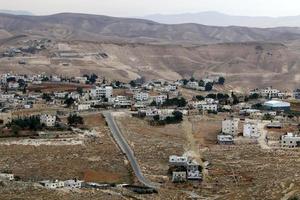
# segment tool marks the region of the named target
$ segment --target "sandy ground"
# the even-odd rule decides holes
[[[185,199],[186,195],[191,196],[190,191],[202,198],[213,199],[278,199],[291,196],[300,192],[300,171],[297,166],[300,164],[300,150],[279,150],[262,149],[260,145],[255,143],[242,143],[232,146],[221,146],[216,144],[216,135],[221,131],[221,122],[224,116],[208,115],[210,116],[198,116],[191,119],[192,131],[195,141],[191,143],[189,138],[186,134],[191,126],[188,124],[167,126],[163,127],[151,127],[145,121],[128,117],[119,117],[119,122],[126,131],[125,134],[136,154],[145,172],[155,174],[162,177],[167,175],[168,163],[168,156],[172,154],[179,154],[194,146],[198,147],[201,156],[210,163],[206,180],[201,184],[191,186],[190,184],[175,185],[163,178],[163,187],[167,193],[175,190],[184,192],[173,199]],[[153,146],[158,146],[163,145],[163,149],[157,147],[157,151],[151,150]],[[175,147],[180,143],[179,149]],[[162,180],[162,179],[155,179],[152,177],[153,180]],[[157,159],[152,159],[153,155]],[[183,126],[185,131],[182,131]],[[165,139],[167,135],[168,140]]]
[[[81,145],[75,144],[67,139],[63,139],[62,141],[55,141],[56,139],[50,143],[41,139],[35,140],[30,139],[12,142],[8,145],[0,139],[0,150],[1,154],[0,163],[0,170],[11,170],[16,176],[20,176],[22,180],[29,180],[38,181],[46,179],[70,179],[76,177],[80,179],[88,178],[88,180],[98,182],[105,182],[128,183],[132,181],[130,168],[125,162],[125,158],[113,141],[102,117],[98,114],[84,116],[87,127],[97,130],[99,134],[97,138],[89,138],[82,135],[78,138]],[[92,174],[96,176],[91,176]]]

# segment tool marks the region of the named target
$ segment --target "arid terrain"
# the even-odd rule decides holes
[[[122,43],[110,43],[75,41],[67,42],[53,42],[49,48],[31,56],[21,56],[0,58],[0,72],[28,73],[28,74],[44,72],[50,74],[78,76],[84,74],[95,73],[113,80],[129,81],[144,76],[149,80],[160,78],[168,80],[175,80],[193,77],[198,78],[210,75],[221,75],[225,77],[228,84],[234,88],[243,90],[272,85],[281,89],[291,88],[295,88],[299,81],[299,52],[297,44],[252,43],[218,44],[195,46],[167,45],[134,44]],[[25,44],[21,42],[30,38],[27,37],[23,38],[19,38],[4,44],[0,47],[3,51],[13,46],[19,47]],[[81,55],[74,57],[62,57],[55,54],[66,49]],[[21,65],[17,62],[21,60],[26,61],[26,65]],[[99,57],[98,54],[105,54],[105,57]]]
[[[39,17],[29,16],[15,16],[4,14],[0,16],[0,53],[12,48],[26,47],[28,41],[44,38],[50,39],[51,43],[46,49],[34,54],[18,55],[14,57],[6,57],[0,58],[0,72],[37,73],[45,72],[60,75],[72,75],[76,76],[93,72],[111,79],[127,81],[143,76],[148,79],[159,78],[170,80],[194,77],[204,77],[211,74],[225,75],[227,83],[235,88],[252,88],[272,85],[283,89],[296,87],[299,81],[300,31],[296,28],[287,28],[261,29],[238,27],[213,27],[189,24],[177,25],[164,25],[145,20],[114,18],[102,16],[70,14],[63,14]],[[25,65],[19,64],[20,61],[26,61]],[[65,56],[65,52],[72,54]]]
[[[290,197],[295,194],[299,194],[300,185],[298,176],[300,171],[293,167],[299,165],[299,151],[279,150],[262,150],[258,144],[244,144],[233,146],[221,146],[216,144],[216,135],[221,131],[221,122],[224,116],[209,115],[209,116],[190,117],[193,129],[194,140],[204,159],[211,163],[206,180],[201,184],[194,184],[193,186],[188,184],[178,185],[177,192],[182,191],[181,198],[186,199],[192,194],[196,195],[199,199],[203,198],[216,199],[278,199]],[[150,173],[157,176],[149,176],[150,179],[163,182],[164,187],[168,192],[176,190],[170,181],[166,177],[168,166],[168,155],[175,154],[189,153],[189,139],[186,135],[186,129],[182,129],[182,125],[169,125],[166,127],[152,127],[144,121],[129,117],[123,114],[119,118],[119,122],[130,144],[134,150],[142,166],[143,170],[146,175]]]

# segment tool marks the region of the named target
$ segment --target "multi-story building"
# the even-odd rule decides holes
[[[200,180],[202,178],[201,175],[200,169],[200,165],[195,161],[194,161],[191,160],[187,162],[187,179],[190,180]]]
[[[140,101],[147,101],[149,98],[149,94],[146,92],[137,92],[139,93],[135,93],[134,98],[135,100]]]
[[[199,85],[200,84],[196,81],[189,81],[186,85],[187,88],[196,89],[198,89]]]
[[[8,88],[11,89],[18,89],[19,87],[20,86],[18,82],[9,82],[8,84]]]
[[[261,130],[258,123],[256,122],[246,122],[244,125],[243,132],[243,136],[245,137],[252,138],[256,138],[260,137],[261,133]]]
[[[160,96],[156,96],[154,99],[154,101],[158,104],[163,104],[167,99],[167,95],[158,95]]]
[[[119,107],[128,107],[132,105],[132,103],[130,99],[127,98],[129,97],[123,96],[116,96],[118,97],[114,98],[114,106]]]
[[[263,97],[267,97],[271,98],[282,97],[284,96],[284,92],[283,94],[280,90],[272,88],[273,87],[266,87],[268,88],[260,89],[255,89],[251,91],[250,92],[251,96],[253,94],[257,94]]]
[[[212,111],[217,112],[218,110],[218,105],[216,104],[203,104],[201,108],[203,111]]]
[[[300,89],[297,89],[293,91],[293,97],[296,99],[300,99]]]
[[[111,98],[113,93],[113,88],[110,86],[107,86],[103,87],[96,87],[92,89],[91,89],[90,93],[92,97],[97,99],[106,98]]]
[[[300,147],[300,137],[299,135],[295,135],[292,133],[287,133],[287,135],[283,135],[281,138],[281,147],[284,148],[293,148]]]
[[[238,135],[239,129],[239,120],[238,118],[234,118],[232,119],[227,119],[222,121],[222,133],[225,134],[226,134],[234,136]]]
[[[173,171],[172,174],[172,182],[175,183],[185,182],[187,179],[187,172],[185,171]]]
[[[54,127],[56,122],[56,117],[57,116],[48,114],[44,114],[40,116],[40,121],[41,123],[46,125],[48,127]]]
[[[84,104],[78,104],[77,107],[78,111],[82,111],[89,110],[91,109],[91,105],[86,103]]]

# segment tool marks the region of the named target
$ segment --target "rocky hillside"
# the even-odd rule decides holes
[[[236,42],[250,42],[254,41],[273,42],[278,42],[294,40],[300,38],[300,28],[272,28],[266,29],[239,27],[223,27],[207,26],[196,24],[189,24],[169,25],[161,24],[151,21],[139,19],[116,18],[105,16],[78,14],[65,13],[48,16],[20,16],[4,14],[0,14],[0,28],[12,34],[22,34],[41,35],[61,39],[90,40],[122,41],[139,42],[166,43],[183,43],[204,44],[213,43]]]

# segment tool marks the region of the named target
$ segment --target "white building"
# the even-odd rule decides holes
[[[199,85],[200,84],[196,81],[189,81],[186,85],[187,88],[196,89],[198,89]]]
[[[147,101],[149,98],[149,94],[146,92],[137,92],[139,93],[135,93],[134,98],[135,100],[140,101]]]
[[[14,179],[14,174],[6,173],[0,173],[0,180],[6,180],[13,181]]]
[[[218,134],[217,139],[218,144],[223,144],[230,145],[234,143],[233,136],[231,135],[219,135]]]
[[[58,76],[52,76],[51,79],[51,81],[56,82],[61,82],[61,78]]]
[[[216,104],[206,104],[202,105],[202,108],[200,108],[204,111],[212,111],[217,112],[218,110],[218,105]]]
[[[160,96],[156,96],[154,99],[154,101],[158,104],[163,104],[167,99],[167,95],[158,95]]]
[[[84,84],[86,83],[88,79],[86,78],[88,77],[76,77],[73,79],[77,82]]]
[[[198,109],[205,111],[217,111],[218,109],[218,104],[214,101],[213,103],[205,101],[196,101],[192,102],[192,104],[193,108]]]
[[[57,76],[52,76],[51,79],[52,82],[61,82],[61,78]]]
[[[75,180],[71,179],[73,180],[68,180],[64,182],[64,187],[73,188],[80,188],[82,187],[82,183],[85,182],[80,180],[74,179]]]
[[[1,94],[0,97],[2,99],[9,100],[10,99],[14,99],[15,95],[16,94]]]
[[[90,110],[91,109],[91,105],[89,104],[78,104],[77,109],[79,110],[77,111],[81,111]]]
[[[40,116],[40,121],[41,123],[46,125],[48,127],[54,127],[56,122],[56,116],[54,115],[44,114]]]
[[[268,88],[260,89],[255,89],[250,92],[251,96],[253,94],[257,94],[263,97],[267,97],[271,98],[284,96],[282,95],[284,94],[280,92],[280,90],[272,88],[273,87],[266,87]]]
[[[146,115],[146,117],[153,117],[157,115],[159,115],[159,113],[160,113],[158,109],[148,109],[146,110],[141,110],[138,112],[143,113],[147,114]]]
[[[169,85],[165,86],[165,90],[168,91],[176,91],[177,90],[177,86],[175,85],[167,84]]]
[[[185,182],[187,179],[187,173],[186,171],[182,171],[176,172],[178,171],[173,171],[172,174],[172,182],[174,183]]]
[[[126,107],[131,106],[132,103],[130,99],[129,99],[125,96],[116,96],[118,97],[114,98],[114,102],[113,102],[115,106],[120,107]]]
[[[200,165],[195,161],[190,160],[190,161],[187,162],[187,179],[192,180],[198,180],[202,178],[201,175],[199,168],[200,168]]]
[[[209,78],[205,78],[204,80],[203,78],[204,85],[205,85],[209,83],[214,83],[216,81],[214,80]]]
[[[63,188],[64,186],[64,182],[62,181],[54,180],[56,181],[44,180],[46,181],[41,181],[40,184],[46,188],[51,189]]]
[[[63,99],[70,93],[66,92],[55,92],[54,94],[55,98]]]
[[[258,123],[256,122],[246,122],[244,125],[243,132],[243,136],[245,137],[252,138],[256,138],[260,137],[261,133],[261,130]]]
[[[107,98],[111,98],[113,93],[113,88],[110,86],[106,86],[104,87],[97,87],[93,89],[91,89],[91,95],[93,98],[100,99],[104,97]]]
[[[238,135],[239,129],[239,121],[241,121],[237,118],[233,118],[235,119],[227,119],[222,121],[222,133],[234,136]]]
[[[72,99],[76,100],[80,98],[80,94],[76,92],[71,92],[68,96],[68,98],[72,98]]]
[[[11,89],[18,89],[19,87],[20,86],[18,82],[9,82],[8,84],[8,88]]]
[[[281,138],[281,147],[284,148],[293,148],[300,147],[300,137],[299,135],[295,135],[292,133],[287,133],[287,135],[283,135]]]
[[[186,166],[188,161],[188,158],[185,156],[179,156],[173,155],[169,157],[169,164],[175,166]]]

